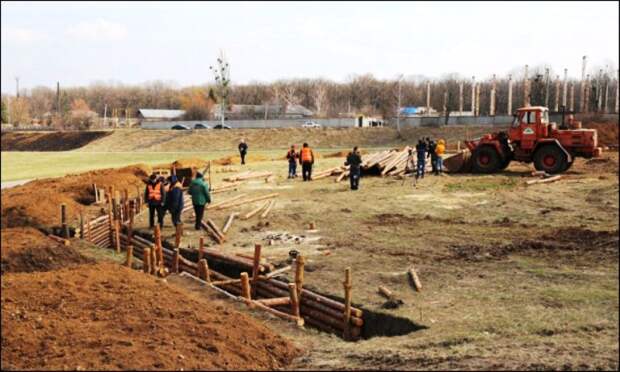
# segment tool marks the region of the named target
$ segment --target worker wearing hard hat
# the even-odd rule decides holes
[[[443,139],[439,139],[437,143],[436,150],[436,168],[437,174],[439,174],[443,173],[443,156],[445,152],[445,142]]]

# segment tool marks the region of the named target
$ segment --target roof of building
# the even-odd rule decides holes
[[[263,113],[265,110],[265,105],[253,105],[233,104],[229,111],[226,112],[233,113],[241,113],[253,110],[256,113]],[[286,105],[286,114],[294,114],[306,116],[312,116],[313,112],[305,107],[301,105]],[[268,113],[276,113],[280,111],[282,105],[276,104],[271,105],[267,105]],[[213,108],[213,112],[219,113],[219,104],[216,104]]]
[[[161,118],[168,119],[173,119],[181,117],[185,114],[184,110],[160,109],[139,109],[139,114],[141,114],[144,118],[149,119],[157,119]]]

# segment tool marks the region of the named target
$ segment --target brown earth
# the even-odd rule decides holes
[[[110,135],[111,131],[72,131],[68,132],[47,132],[43,133],[37,132],[10,132],[1,134],[1,142],[0,146],[3,151],[67,151],[82,147],[91,142]]]
[[[45,273],[19,274],[7,274],[2,277],[2,370],[30,369],[39,370],[81,369],[92,370],[180,370],[248,370],[271,370],[286,366],[299,351],[285,339],[249,317],[229,308],[220,300],[192,294],[166,282],[116,264],[103,263]]]
[[[606,146],[618,146],[619,142],[618,131],[618,123],[611,123],[591,122],[583,125],[583,128],[596,129],[599,143],[599,145]]]
[[[71,247],[62,245],[54,241],[38,230],[31,228],[10,228],[2,230],[1,239],[1,273],[31,272],[38,271],[48,271],[84,263],[92,262],[93,261],[83,256]]]
[[[88,207],[95,199],[92,184],[96,184],[98,188],[111,186],[120,191],[127,188],[130,196],[135,196],[138,191],[142,191],[143,179],[147,178],[151,171],[149,166],[139,164],[117,169],[106,169],[71,175],[60,178],[37,180],[11,189],[3,190],[1,198],[2,209],[1,220],[2,228],[10,227],[27,226],[38,228],[46,228],[60,224],[60,204],[66,204],[69,223],[76,225],[80,211],[84,211],[87,215],[98,215],[99,208],[92,206]]]

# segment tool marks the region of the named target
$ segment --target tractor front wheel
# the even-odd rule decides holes
[[[498,153],[493,147],[489,146],[481,146],[474,150],[472,157],[472,165],[474,172],[479,173],[483,173],[487,174],[496,172],[500,169],[502,161]]]
[[[569,166],[566,156],[561,149],[556,146],[548,145],[540,148],[534,155],[534,163],[536,170],[543,171],[549,174],[556,174],[565,171]]]

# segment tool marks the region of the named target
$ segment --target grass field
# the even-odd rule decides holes
[[[62,152],[1,152],[1,178],[3,182],[25,179],[53,177],[57,177],[72,173],[77,173],[95,169],[122,167],[131,164],[144,163],[150,165],[169,163],[181,158],[198,158],[206,160],[212,160],[239,154],[234,151],[217,150],[219,151],[189,152],[80,152],[76,151]],[[285,150],[270,150],[252,151],[249,156],[268,160],[283,158],[286,152]],[[331,153],[339,149],[315,149],[317,153]],[[283,159],[283,166],[287,165]]]

